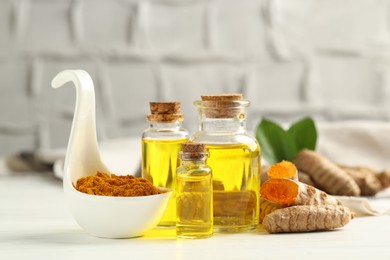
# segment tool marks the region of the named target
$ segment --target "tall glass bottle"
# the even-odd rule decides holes
[[[194,104],[198,107],[199,121],[199,131],[191,137],[191,142],[202,143],[206,145],[206,151],[210,154],[206,164],[211,167],[213,174],[213,197],[214,231],[219,232],[237,232],[256,228],[258,223],[259,211],[260,173],[261,166],[260,159],[261,154],[259,145],[256,139],[246,133],[246,109],[249,105],[249,101],[243,99],[243,94],[228,94],[224,95],[214,95],[202,96],[202,100],[196,101]]]
[[[142,176],[152,182],[154,186],[169,188],[175,190],[176,169],[180,166],[180,160],[178,156],[181,149],[181,144],[187,142],[189,137],[188,131],[182,127],[183,116],[180,112],[180,102],[151,102],[150,105],[151,114],[146,117],[151,126],[145,130],[142,136]],[[164,214],[159,224],[161,226],[175,226],[176,222],[176,202],[174,191]]]
[[[182,145],[182,151],[179,155],[182,161],[181,166],[177,169],[176,184],[176,198],[177,212],[176,231],[177,237],[184,238],[205,238],[210,237],[213,233],[213,225],[212,180],[211,169],[205,163],[207,156],[204,144],[186,143]]]

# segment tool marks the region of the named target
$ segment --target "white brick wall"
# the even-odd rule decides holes
[[[390,36],[388,28],[388,21],[389,1],[385,0],[329,0],[325,1],[307,0],[275,0],[271,2],[272,10],[272,24],[279,39],[286,48],[293,52],[303,52],[319,50],[339,49],[347,52],[354,50],[358,51],[374,49],[378,47],[388,45],[390,40]]]
[[[148,102],[154,100],[182,100],[186,127],[193,131],[197,128],[196,110],[192,102],[204,93],[243,92],[252,101],[249,128],[253,129],[262,115],[287,122],[308,114],[324,120],[364,119],[389,121],[390,91],[390,32],[389,26],[390,0],[139,0],[0,0],[0,156],[23,149],[46,149],[65,146],[68,138],[75,99],[74,88],[51,89],[50,82],[56,73],[64,69],[86,69],[92,76],[96,85],[99,138],[109,138],[140,134],[147,125],[144,118],[148,112]]]

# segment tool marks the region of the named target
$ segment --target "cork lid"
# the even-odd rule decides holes
[[[150,110],[152,114],[180,114],[181,104],[180,102],[150,102]]]
[[[184,143],[180,146],[182,146],[182,152],[187,153],[195,153],[193,154],[204,153],[205,151],[205,146],[204,144],[196,143]]]
[[[202,95],[201,97],[202,101],[234,101],[243,100],[243,94],[215,94],[213,95]]]
[[[204,144],[187,142],[181,145],[182,151],[181,150],[180,156],[182,160],[203,160],[207,158],[208,157],[208,153],[205,150],[205,146]]]
[[[205,116],[209,118],[245,118],[245,114],[244,109],[249,103],[249,101],[244,100],[243,95],[244,94],[239,93],[235,94],[224,94],[202,95],[201,98],[201,105],[205,110]]]
[[[151,113],[147,117],[148,121],[161,122],[168,122],[183,121],[183,116],[180,112],[181,104],[180,102],[150,102],[150,109]]]

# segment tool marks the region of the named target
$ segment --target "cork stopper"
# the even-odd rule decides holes
[[[236,101],[243,100],[243,94],[215,94],[213,95],[202,95],[201,97],[202,101]]]
[[[205,146],[204,144],[196,143],[183,143],[182,146],[182,152],[187,153],[204,153],[205,151]]]
[[[244,101],[243,94],[237,93],[239,94],[223,94],[205,95],[201,95],[202,103],[205,109],[205,114],[207,118],[245,118],[245,114],[243,111],[243,106],[240,105],[239,101]]]
[[[204,144],[196,143],[189,143],[189,142],[181,145],[182,150],[181,154],[181,158],[184,159],[196,160],[205,159],[207,156],[207,154],[205,150],[205,146]]]
[[[180,112],[181,104],[180,102],[150,102],[150,109],[151,113],[147,117],[148,121],[159,122],[168,122],[183,121],[183,116]]]
[[[151,114],[180,114],[181,104],[180,102],[150,102],[150,108]]]

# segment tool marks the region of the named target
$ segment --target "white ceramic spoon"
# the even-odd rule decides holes
[[[54,77],[52,84],[53,88],[57,88],[68,82],[73,82],[76,88],[76,103],[74,117],[64,165],[63,187],[67,202],[73,216],[80,226],[89,233],[98,237],[117,238],[123,238],[140,236],[157,225],[163,214],[171,192],[156,195],[137,197],[115,197],[90,195],[79,192],[72,186],[79,178],[94,175],[98,170],[110,174],[109,170],[101,160],[97,140],[95,118],[95,96],[93,83],[89,74],[82,70],[64,70]]]

